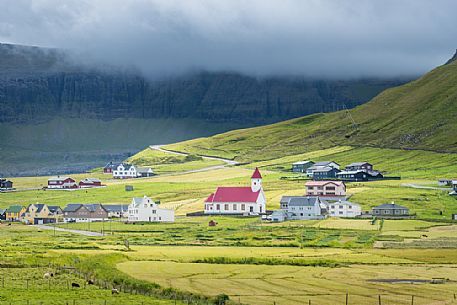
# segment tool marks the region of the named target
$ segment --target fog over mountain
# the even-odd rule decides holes
[[[295,74],[316,77],[346,78],[350,77],[418,75],[443,62],[455,48],[455,38],[457,34],[457,2],[452,0],[386,0],[382,1],[296,0],[276,1],[254,0],[188,1],[166,0],[18,0],[14,1],[2,0],[0,14],[0,41],[14,43],[71,49],[87,61],[104,62],[113,64],[134,65],[149,75],[155,77],[186,72],[190,70],[233,71],[255,75]]]

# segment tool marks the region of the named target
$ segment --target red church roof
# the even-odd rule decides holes
[[[210,194],[209,197],[204,201],[207,202],[212,202],[214,197],[214,193]]]
[[[222,203],[229,202],[227,203],[236,202],[240,202],[255,203],[261,191],[253,192],[252,191],[251,187],[218,187],[215,193],[210,195],[205,202],[213,202]]]
[[[252,179],[261,179],[262,177],[258,168],[256,166],[256,168],[251,178]]]

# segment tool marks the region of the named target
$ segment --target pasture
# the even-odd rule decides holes
[[[413,294],[416,300],[414,304],[443,304],[453,300],[453,292],[457,290],[457,273],[454,265],[448,266],[403,266],[399,268],[393,265],[374,266],[370,265],[358,265],[332,268],[322,267],[275,266],[260,265],[204,264],[150,261],[130,261],[118,265],[119,270],[141,280],[147,280],[156,282],[163,286],[167,286],[197,293],[205,293],[209,295],[215,295],[222,292],[230,296],[232,300],[238,300],[242,303],[256,304],[306,304],[310,299],[313,304],[328,305],[345,304],[346,292],[350,298],[350,304],[376,304],[379,294],[382,294],[383,304],[410,305]],[[371,282],[372,280],[391,279],[407,279],[428,280],[444,276],[450,280],[446,284],[440,285],[428,284],[398,284]]]

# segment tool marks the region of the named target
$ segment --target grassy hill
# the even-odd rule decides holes
[[[438,67],[417,80],[402,86],[386,90],[367,103],[351,110],[324,114],[316,114],[271,125],[233,131],[207,138],[201,138],[171,145],[166,148],[197,154],[212,155],[235,159],[244,162],[251,162],[268,160],[341,146],[405,149],[409,150],[414,149],[445,153],[457,153],[457,61],[449,64]]]

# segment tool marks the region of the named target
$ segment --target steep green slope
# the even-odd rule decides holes
[[[415,149],[455,153],[457,152],[457,62],[455,61],[447,65],[441,66],[417,80],[402,86],[386,90],[367,103],[352,110],[323,114],[316,114],[271,125],[241,130],[237,130],[207,138],[202,138],[170,145],[166,148],[198,154],[216,155],[248,162],[266,160],[337,146],[362,146],[390,148]]]

